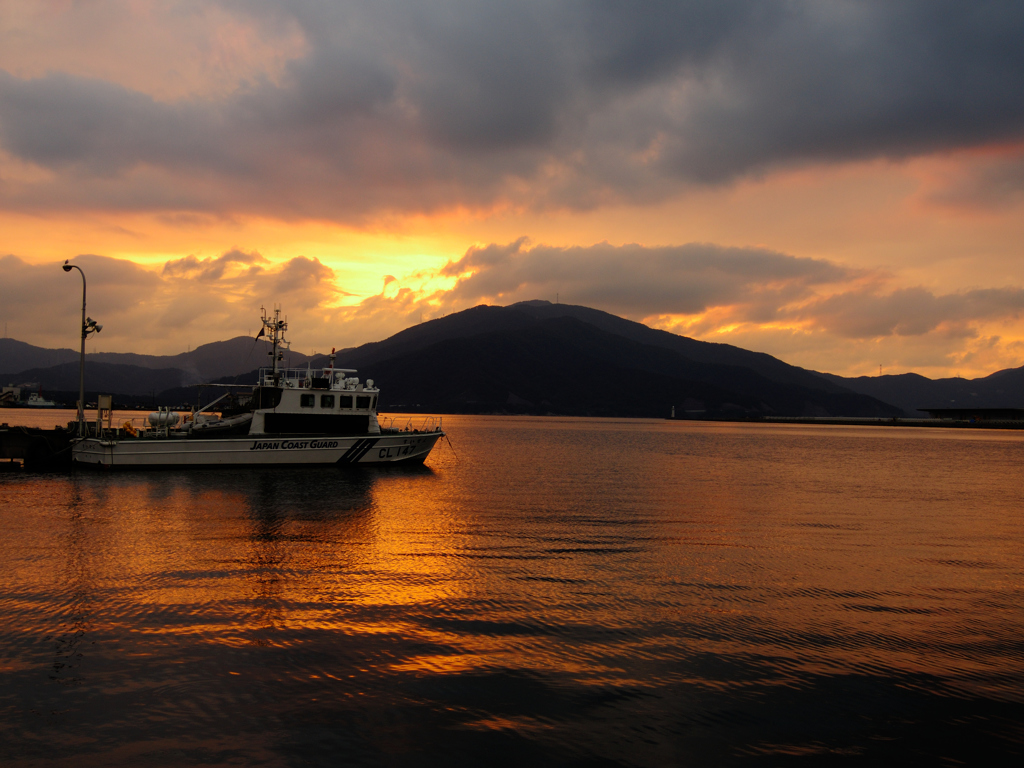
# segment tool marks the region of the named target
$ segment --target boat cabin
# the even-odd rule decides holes
[[[259,383],[254,390],[254,412],[249,434],[304,434],[379,433],[376,413],[379,391],[371,378],[364,383],[353,375],[356,370],[327,368],[316,370],[308,369],[260,369]]]

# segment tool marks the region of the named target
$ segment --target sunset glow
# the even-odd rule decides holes
[[[738,3],[697,15],[690,6],[645,11],[571,4],[349,3],[29,2],[14,1],[0,9],[0,317],[8,336],[48,348],[75,345],[78,286],[56,268],[67,257],[89,266],[91,306],[105,321],[101,349],[168,354],[251,331],[261,305],[282,304],[293,320],[295,348],[308,352],[378,340],[418,322],[480,304],[540,299],[591,306],[678,333],[766,352],[795,365],[847,375],[915,371],[929,376],[982,375],[1024,363],[1024,285],[1019,268],[1024,232],[1024,114],[1019,107],[1024,61],[1019,51],[1020,12],[960,8],[897,12],[884,3],[785,3],[759,14]]]

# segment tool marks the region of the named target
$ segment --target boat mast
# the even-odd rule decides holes
[[[263,324],[273,348],[269,353],[272,357],[273,362],[272,369],[274,386],[279,386],[279,364],[283,359],[284,350],[289,348],[290,344],[284,337],[284,333],[287,329],[287,320],[280,320],[280,307],[275,307],[273,319],[268,316],[265,308],[261,307]]]

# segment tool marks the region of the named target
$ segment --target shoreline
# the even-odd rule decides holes
[[[726,418],[691,417],[669,416],[666,421],[738,423],[759,423],[782,424],[898,427],[973,429],[987,429],[1020,430],[1024,429],[1024,421],[996,420],[964,420],[899,417],[886,418],[880,417],[804,417],[770,416]]]

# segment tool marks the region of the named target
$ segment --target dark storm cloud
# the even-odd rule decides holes
[[[670,194],[684,184],[716,183],[784,165],[880,157],[897,158],[1024,137],[1024,16],[1017,2],[791,0],[671,2],[522,2],[447,0],[352,2],[258,0],[223,4],[264,30],[294,22],[304,33],[307,52],[274,81],[257,78],[228,95],[163,102],[118,85],[59,72],[31,80],[0,72],[0,149],[57,173],[54,180],[0,184],[0,201],[10,208],[81,206],[260,212],[283,216],[355,217],[382,210],[428,210],[455,205],[477,207],[507,200],[519,205],[585,207],[616,199],[648,200]]]
[[[456,151],[499,150],[521,146],[545,145],[554,139],[559,102],[568,95],[568,61],[560,46],[558,31],[547,18],[543,5],[496,3],[451,3],[449,8],[411,7],[417,31],[413,33],[418,70],[407,82],[408,92],[417,106],[423,130],[433,142]]]
[[[213,151],[202,135],[209,135],[208,116],[200,109],[161,104],[146,96],[107,82],[57,73],[36,80],[22,81],[0,71],[0,136],[3,148],[15,155],[45,167],[56,169],[79,166],[89,173],[104,177],[140,163],[167,165],[178,163],[196,165],[224,155]]]
[[[791,3],[789,13],[775,13],[763,24],[748,24],[717,51],[721,64],[710,67],[717,81],[693,99],[673,138],[672,161],[680,173],[711,179],[723,178],[781,162],[856,159],[878,156],[894,158],[1020,136],[1024,122],[1024,102],[1012,95],[1024,85],[1024,49],[1019,44],[1024,18],[1019,5],[1011,2],[946,2]]]

